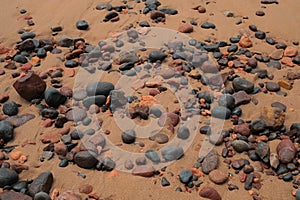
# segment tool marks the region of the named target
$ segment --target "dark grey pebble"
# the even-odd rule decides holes
[[[3,139],[5,143],[6,142],[7,142],[13,139],[14,133],[14,129],[11,123],[7,121],[3,120],[4,121],[0,121],[0,139]]]
[[[183,156],[184,152],[182,148],[183,147],[177,146],[167,146],[163,148],[162,148],[161,152],[162,156],[165,160],[170,161],[177,160]]]
[[[158,118],[162,115],[162,111],[160,109],[156,107],[152,107],[149,112],[149,114],[151,114],[157,118]]]
[[[62,161],[58,164],[60,165],[58,166],[63,168],[68,166],[69,162],[67,159],[65,159],[61,160]]]
[[[191,171],[189,170],[182,170],[180,174],[179,175],[180,181],[185,184],[188,184],[192,179],[193,175]]]
[[[73,60],[67,60],[65,63],[65,67],[70,68],[74,68],[78,66],[79,64],[77,61]]]
[[[279,61],[271,60],[268,64],[267,62],[267,66],[270,68],[281,69],[281,63]]]
[[[157,152],[153,150],[147,150],[145,153],[146,158],[147,158],[153,162],[155,164],[159,163],[160,162],[160,158]]]
[[[253,120],[250,124],[251,131],[254,133],[259,133],[263,131],[264,131],[266,126],[264,121],[260,119],[256,119],[258,120]]]
[[[82,30],[87,30],[89,27],[89,25],[87,21],[83,20],[80,20],[76,22],[76,25],[77,29]]]
[[[94,168],[97,162],[97,156],[94,152],[90,151],[81,151],[77,153],[76,153],[74,157],[74,160],[77,165],[82,168],[89,169]]]
[[[206,22],[202,24],[201,27],[201,28],[208,29],[215,29],[216,28],[215,24],[208,22]]]
[[[28,182],[26,181],[18,181],[18,182],[13,185],[12,184],[12,189],[17,192],[20,192],[23,188],[27,188],[28,184]]]
[[[101,107],[105,104],[106,100],[106,96],[102,95],[95,95],[97,96],[92,96],[88,97],[83,100],[83,105],[87,108],[89,108],[92,104],[96,104],[97,106]]]
[[[41,110],[41,113],[42,117],[53,119],[57,118],[59,114],[58,111],[54,110],[56,109],[47,108],[43,108],[45,109]]]
[[[256,14],[258,16],[264,16],[265,14],[265,12],[263,11],[256,11],[255,15]]]
[[[150,62],[163,61],[167,56],[166,54],[160,51],[152,51],[151,53],[150,51],[149,58]]]
[[[126,63],[122,65],[118,68],[120,69],[118,70],[123,71],[132,69],[134,67],[134,63]]]
[[[117,40],[115,44],[117,46],[115,47],[120,47],[124,46],[124,42],[120,40]]]
[[[283,42],[279,42],[275,45],[276,49],[285,49],[287,46],[287,44]]]
[[[101,95],[108,96],[111,91],[114,90],[114,85],[112,83],[108,82],[95,82],[88,84],[86,88],[87,94],[89,96]]]
[[[266,35],[266,33],[262,31],[259,30],[255,32],[255,37],[258,39],[262,39],[260,40],[265,39]]]
[[[130,129],[131,130],[127,130],[123,132],[121,137],[123,142],[126,144],[130,144],[134,143],[136,138],[136,134],[134,130]]]
[[[45,49],[43,48],[39,48],[37,52],[37,56],[40,58],[45,58],[47,55],[47,53]]]
[[[0,187],[2,188],[6,186],[9,186],[14,184],[19,180],[19,176],[18,175],[15,171],[8,168],[6,168],[2,167],[1,169],[0,167]]]
[[[110,12],[105,15],[105,19],[109,21],[110,20],[118,16],[119,14],[117,12],[111,11],[113,12]]]
[[[107,157],[103,160],[103,170],[110,171],[111,171],[115,168],[116,164],[111,158]]]
[[[35,193],[34,200],[51,200],[51,197],[49,196],[50,195],[45,192],[40,192],[36,194]]]
[[[85,126],[88,126],[92,121],[92,119],[87,117],[82,120],[82,124]]]
[[[71,132],[70,137],[71,135],[72,140],[77,140],[81,139],[84,135],[80,130],[76,129],[75,130]]]
[[[248,174],[245,181],[245,185],[244,186],[245,190],[251,190],[252,188],[252,184],[254,177],[254,175],[252,174]]]
[[[249,29],[254,32],[256,32],[258,30],[256,26],[254,25],[249,25]]]
[[[179,12],[175,9],[171,8],[162,8],[158,10],[166,14],[173,15],[179,14],[177,13]]]
[[[232,146],[236,152],[240,153],[246,151],[247,151],[251,148],[249,144],[246,142],[242,140],[234,140],[231,145],[232,145]]]
[[[211,115],[213,117],[221,119],[229,119],[231,114],[231,111],[227,108],[223,106],[216,106],[210,111],[212,112]]]
[[[162,177],[161,184],[163,187],[170,186],[170,182],[164,177]]]
[[[9,116],[17,115],[18,113],[18,104],[13,101],[8,101],[4,103],[2,107],[2,109],[3,113]]]
[[[227,51],[230,52],[236,52],[238,50],[238,46],[235,44],[233,44],[227,48]]]
[[[139,26],[144,27],[150,27],[150,24],[146,21],[141,21],[140,23],[139,21]]]
[[[235,98],[230,94],[223,94],[219,99],[218,104],[220,105],[218,106],[223,106],[231,110],[235,107]]]
[[[23,41],[27,39],[31,39],[35,38],[36,34],[32,32],[26,32],[22,34],[21,37],[21,38]]]
[[[62,94],[57,90],[53,88],[48,88],[44,93],[45,98],[45,102],[50,106],[56,108],[60,105],[64,104],[66,102],[67,98],[66,96]]]
[[[53,175],[50,171],[46,171],[46,172],[41,173],[30,185],[28,189],[29,191],[30,196],[34,197],[37,193],[42,192],[44,192],[49,193],[53,183]]]
[[[188,139],[190,136],[190,132],[188,128],[189,127],[187,127],[183,125],[179,127],[177,131],[177,137],[184,140]]]
[[[14,56],[14,61],[19,63],[24,64],[28,62],[26,57],[22,55],[18,54],[19,55]]]
[[[234,79],[232,85],[233,83],[233,87],[235,91],[240,91],[242,90],[248,93],[251,93],[252,92],[254,88],[254,84],[246,79],[244,78],[239,78],[239,77]]]
[[[274,45],[276,43],[274,39],[270,37],[266,37],[266,42],[271,45]]]

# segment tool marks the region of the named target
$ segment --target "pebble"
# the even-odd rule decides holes
[[[279,61],[271,60],[268,64],[267,62],[267,66],[270,68],[281,69],[281,63]]]
[[[53,174],[49,171],[45,171],[47,172],[40,173],[38,177],[34,179],[32,183],[30,185],[28,189],[30,196],[34,197],[37,193],[42,192],[49,193],[53,183]]]
[[[95,82],[88,84],[88,86],[86,88],[87,95],[90,96],[101,95],[108,96],[113,89],[114,91],[114,85],[112,83],[108,82]]]
[[[73,95],[73,99],[77,101],[80,101],[86,98],[87,97],[87,93],[86,90],[82,89],[80,90],[78,90],[74,91]]]
[[[205,157],[202,164],[202,169],[203,173],[208,174],[212,171],[218,168],[219,162],[218,152],[215,150],[211,150]]]
[[[103,170],[110,171],[111,171],[115,168],[116,164],[111,158],[107,157],[103,160]]]
[[[179,178],[182,183],[187,184],[192,180],[193,176],[192,172],[189,170],[182,170],[179,175]]]
[[[13,126],[10,122],[6,121],[2,120],[4,121],[0,121],[0,139],[2,139],[5,141],[3,142],[8,142],[13,139],[14,135],[14,130]]]
[[[231,111],[227,108],[223,106],[215,106],[211,111],[211,116],[216,118],[223,119],[229,119],[231,114]]]
[[[177,160],[181,158],[184,154],[184,152],[182,148],[183,147],[177,146],[167,146],[161,149],[161,151],[162,156],[165,160],[170,161]]]
[[[94,168],[97,162],[97,158],[96,160],[97,155],[94,152],[90,151],[81,151],[77,153],[76,153],[74,157],[74,160],[77,165],[82,168],[89,169]]]
[[[157,152],[153,150],[147,150],[145,153],[146,158],[147,158],[153,162],[154,164],[155,162],[155,164],[160,162],[160,158]]]
[[[274,39],[270,37],[267,37],[265,38],[267,43],[271,45],[274,45],[276,43]]]
[[[248,137],[250,136],[251,132],[248,124],[244,123],[239,124],[235,125],[233,129],[234,133],[240,134],[240,135]]]
[[[296,194],[296,200],[300,200],[300,189],[297,189]]]
[[[8,168],[6,168],[2,167],[1,169],[0,167],[0,187],[3,188],[6,186],[9,186],[14,184],[19,180],[19,176],[18,175],[15,171]]]
[[[261,39],[262,40],[266,38],[266,33],[262,31],[257,30],[255,33],[255,37],[258,39]]]
[[[131,144],[135,142],[136,138],[136,134],[134,130],[130,129],[131,130],[127,130],[123,132],[121,138],[122,136],[122,139],[123,143],[127,144]]]
[[[132,174],[135,175],[145,177],[150,177],[154,175],[155,171],[155,169],[151,166],[143,165],[139,165],[141,166],[137,166],[133,169]]]
[[[28,101],[29,101],[43,97],[45,89],[46,89],[46,84],[39,76],[32,72],[29,72],[28,74],[23,77],[18,79],[13,85],[13,86],[17,92],[20,96]]]
[[[188,139],[190,135],[190,131],[189,131],[188,127],[187,127],[183,125],[179,127],[177,131],[177,137],[184,140]]]
[[[189,24],[184,24],[182,25],[178,28],[179,33],[180,32],[185,33],[189,33],[193,32],[193,26]]]
[[[264,16],[265,14],[265,12],[263,11],[256,11],[255,15],[256,14],[258,16]]]
[[[79,64],[77,61],[73,60],[67,60],[65,63],[65,67],[70,68],[74,68],[78,66]]]
[[[56,108],[60,105],[64,104],[66,102],[67,98],[67,97],[57,90],[53,88],[48,88],[45,92],[45,102],[50,106]]]
[[[69,121],[73,121],[75,122],[82,121],[85,117],[86,119],[87,114],[85,110],[77,107],[75,107],[73,108],[66,113],[66,117]]]
[[[73,193],[75,192],[69,191],[67,191],[62,193],[56,198],[59,200],[68,200],[66,199],[70,200],[68,199],[73,200],[82,200],[81,196],[77,194]]]
[[[268,106],[265,106],[261,111],[261,117],[260,117],[265,123],[266,127],[272,128],[274,130],[280,129],[283,125],[285,121],[285,115],[283,111],[280,108]]]
[[[84,185],[80,185],[79,190],[80,193],[88,194],[92,192],[93,190],[93,186],[89,184],[82,184]]]
[[[220,97],[218,102],[219,106],[222,106],[227,108],[231,110],[235,107],[235,97],[230,94],[222,94],[222,96]]]
[[[270,153],[270,149],[269,145],[261,141],[258,141],[257,145],[255,149],[256,154],[260,157],[260,159],[264,160],[265,158],[269,159]]]
[[[202,24],[201,27],[201,28],[206,29],[215,29],[216,28],[215,24],[208,22],[206,22]]]
[[[119,14],[117,12],[111,11],[112,12],[108,12],[105,16],[105,21],[108,21],[113,19],[119,16]]]
[[[222,198],[218,192],[213,188],[208,186],[203,187],[200,191],[199,194],[199,195],[204,198],[207,198],[211,200],[221,200]]]
[[[232,83],[233,85],[234,90],[237,92],[242,90],[248,93],[248,94],[252,92],[254,88],[254,84],[246,79],[245,78],[241,78],[237,77],[239,78],[235,78]]]
[[[235,93],[232,95],[234,98],[235,106],[239,106],[241,105],[248,104],[251,100],[251,96],[246,93],[246,92],[242,90],[240,91],[239,91]]]
[[[126,160],[124,164],[124,167],[128,170],[130,170],[134,168],[134,163],[130,160]]]
[[[2,107],[2,109],[3,113],[9,116],[17,115],[18,113],[18,104],[13,101],[8,101],[4,103]]]
[[[155,63],[153,62],[159,61],[163,61],[167,56],[166,54],[160,51],[152,51],[151,53],[150,51],[149,58],[150,62]]]
[[[271,92],[276,92],[280,90],[280,87],[278,83],[272,82],[266,82],[266,89]]]
[[[252,188],[252,184],[254,177],[254,175],[252,174],[247,174],[247,176],[245,182],[244,189],[247,190],[251,190]]]
[[[270,58],[276,60],[280,60],[283,56],[284,50],[280,49],[276,49],[278,50],[274,50],[270,55]]]
[[[155,10],[156,11],[151,12],[150,17],[153,21],[154,20],[160,18],[165,18],[165,13],[164,12]]]
[[[87,21],[83,20],[80,20],[76,22],[76,28],[80,30],[87,30],[89,27],[89,25]]]
[[[298,54],[298,50],[293,46],[287,46],[284,51],[284,56],[291,57],[297,56]]]
[[[221,184],[225,183],[228,179],[228,178],[227,174],[217,169],[212,171],[209,174],[209,179],[213,182],[217,184]]]
[[[170,186],[170,182],[164,177],[162,177],[161,184],[163,187]]]
[[[271,153],[270,156],[270,163],[271,167],[274,167],[272,168],[277,169],[278,165],[279,167],[280,162],[278,158],[278,155],[275,153]]]
[[[47,51],[43,48],[39,48],[37,51],[37,56],[40,58],[45,58],[47,55]]]
[[[45,192],[38,192],[36,195],[35,193],[34,200],[51,200],[51,197],[49,196],[50,195]]]
[[[159,108],[155,107],[151,107],[150,112],[149,110],[149,114],[155,116],[157,118],[159,118],[162,114],[162,112]]]
[[[98,95],[94,96],[90,96],[86,98],[82,101],[83,105],[88,109],[90,108],[90,106],[95,104],[96,105],[100,107],[101,107],[105,104],[106,100],[106,96],[102,95]]]
[[[283,139],[278,145],[276,149],[277,151],[278,157],[281,163],[288,163],[292,161],[295,156],[297,151],[293,143],[290,139]]]
[[[146,165],[147,161],[145,157],[140,157],[136,158],[135,162],[137,166],[138,165]]]
[[[235,140],[232,142],[232,146],[236,152],[241,153],[245,151],[248,151],[250,149],[250,145],[246,142],[242,140]]]

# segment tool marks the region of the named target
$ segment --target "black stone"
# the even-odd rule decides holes
[[[96,104],[97,106],[101,107],[105,104],[106,100],[106,96],[102,95],[95,95],[97,96],[92,96],[88,97],[83,100],[83,105],[87,108],[89,108],[92,104]]]
[[[44,94],[45,98],[45,102],[50,106],[56,108],[60,105],[64,104],[66,102],[67,98],[66,96],[62,94],[57,90],[53,88],[48,88],[45,92]]]
[[[77,61],[73,60],[67,60],[65,63],[65,67],[70,68],[74,68],[78,66],[79,64]]]
[[[32,32],[26,32],[22,34],[21,37],[21,38],[23,41],[27,39],[31,39],[35,38],[36,34]]]
[[[149,58],[150,62],[163,61],[167,56],[166,54],[160,51],[152,51],[151,53],[150,51]]]
[[[202,24],[201,27],[201,28],[208,29],[215,29],[216,28],[215,24],[208,22],[206,22]]]
[[[3,113],[9,116],[17,115],[18,113],[18,104],[12,101],[8,101],[4,103],[2,107],[2,109]]]
[[[189,170],[182,170],[180,174],[179,175],[180,181],[185,184],[188,184],[192,179],[193,175],[191,171]]]
[[[14,57],[14,61],[19,63],[24,64],[28,62],[25,56],[19,54]]]
[[[92,82],[94,83],[90,83],[86,88],[87,94],[89,96],[101,95],[108,96],[113,89],[114,91],[114,85],[112,83],[108,82]]]
[[[266,42],[271,45],[274,45],[276,43],[274,39],[270,37],[266,37]]]
[[[37,56],[40,58],[45,58],[47,55],[47,53],[45,49],[43,48],[39,48],[37,52]]]
[[[223,106],[231,110],[235,107],[235,101],[234,97],[230,94],[223,94],[220,98],[218,102],[219,106]]]
[[[259,30],[255,32],[255,37],[258,39],[262,39],[260,40],[265,39],[266,35],[266,33],[262,31]]]
[[[188,127],[187,127],[183,125],[179,127],[177,131],[177,137],[184,140],[188,139],[190,135],[190,131],[189,131]]]
[[[41,113],[42,117],[53,119],[57,118],[59,114],[58,111],[55,110],[50,108],[43,108],[45,109],[41,110]]]
[[[211,111],[211,116],[216,118],[223,119],[229,119],[231,114],[231,111],[227,108],[223,106],[218,106],[214,107]]]
[[[233,89],[234,87],[235,91],[240,91],[242,90],[248,93],[251,93],[252,92],[254,88],[254,84],[246,79],[244,78],[239,78],[239,77],[234,79],[232,85],[233,83]]]
[[[110,12],[105,15],[105,19],[110,20],[118,16],[119,14],[117,12],[111,11],[113,12]]]
[[[29,188],[29,192],[30,196],[34,197],[36,193],[43,192],[49,193],[53,183],[53,174],[49,171],[47,171],[42,173],[30,184]]]
[[[80,20],[76,22],[76,25],[77,29],[82,30],[87,30],[89,27],[89,25],[87,21],[83,20]]]
[[[161,184],[163,187],[170,186],[170,182],[164,177],[162,177]]]
[[[3,120],[4,121],[0,121],[0,139],[3,139],[5,143],[6,142],[7,142],[13,139],[14,134],[14,130],[13,126],[10,122]]]
[[[122,136],[122,141],[126,144],[130,144],[135,142],[136,136],[136,134],[134,130],[127,130],[123,132],[121,138]]]
[[[15,171],[8,168],[6,168],[2,167],[1,169],[0,167],[0,188],[4,188],[3,187],[12,185],[16,183],[19,179],[18,175]]]

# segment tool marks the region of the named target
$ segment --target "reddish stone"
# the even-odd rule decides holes
[[[278,157],[282,164],[283,163],[288,163],[292,161],[295,156],[297,152],[297,151],[293,143],[290,139],[284,139],[279,143],[277,147],[277,151]]]
[[[182,25],[178,28],[179,33],[180,32],[185,33],[189,33],[193,32],[193,26],[189,24],[184,24]]]
[[[199,195],[204,198],[207,198],[211,200],[220,200],[222,199],[220,195],[214,188],[207,186],[205,187],[204,187],[200,190]]]

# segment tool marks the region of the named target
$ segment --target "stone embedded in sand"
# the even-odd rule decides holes
[[[290,139],[284,139],[279,143],[277,147],[277,151],[278,157],[281,163],[288,163],[292,161],[295,156],[297,152],[297,151],[293,143]]]
[[[51,132],[47,132],[49,133],[43,133],[40,138],[41,142],[44,143],[56,143],[60,141],[60,139],[61,135],[57,133]]]
[[[293,46],[288,46],[284,51],[284,56],[291,57],[293,57],[297,55],[298,54],[298,50]]]
[[[5,141],[3,142],[8,142],[13,139],[14,133],[14,129],[11,123],[7,121],[3,121],[5,120],[1,121],[0,122],[0,139],[2,139]]]
[[[79,187],[79,192],[81,193],[88,194],[92,192],[93,190],[93,186],[89,184],[84,184]]]
[[[80,20],[76,22],[76,25],[77,29],[82,30],[87,30],[89,27],[89,25],[87,21],[83,20]]]
[[[261,141],[258,141],[257,145],[255,149],[255,152],[263,161],[265,158],[268,159],[270,154],[270,149],[269,145]]]
[[[182,183],[187,184],[192,180],[193,176],[192,172],[189,170],[182,170],[179,175],[179,178]]]
[[[25,194],[13,191],[9,191],[7,190],[0,193],[0,199],[7,200],[32,200],[32,197],[29,196]]]
[[[292,58],[290,57],[283,57],[280,61],[281,63],[285,65],[290,67],[294,67],[295,65]]]
[[[233,96],[235,100],[235,106],[237,106],[247,104],[251,101],[251,96],[249,95],[244,91],[239,91],[235,93],[231,96]]]
[[[102,107],[106,102],[106,96],[102,95],[98,95],[94,96],[90,96],[86,98],[82,101],[83,104],[88,110],[90,106],[95,104],[100,107]]]
[[[153,150],[147,150],[145,153],[146,158],[147,158],[152,161],[152,162],[156,164],[160,162],[160,158],[157,152]]]
[[[208,174],[215,169],[217,169],[219,164],[219,160],[218,153],[216,150],[213,150],[209,152],[204,159],[202,165],[202,172],[206,174]]]
[[[132,174],[135,175],[145,177],[150,177],[154,175],[155,171],[155,170],[152,166],[140,165],[141,166],[137,166],[133,169]]]
[[[278,49],[274,50],[270,55],[270,59],[271,58],[275,60],[280,60],[283,56],[283,54],[284,50],[282,49]]]
[[[87,169],[91,169],[91,168],[95,167],[96,164],[98,160],[97,161],[97,156],[94,152],[90,151],[81,151],[77,153],[76,152],[74,159],[75,162],[79,167]]]
[[[149,55],[149,58],[150,62],[155,63],[153,62],[159,61],[163,61],[167,56],[167,54],[166,54],[161,51],[160,51],[154,50],[156,51],[151,51]]]
[[[280,87],[278,83],[272,82],[266,82],[266,89],[271,92],[276,92],[280,90]]]
[[[165,13],[164,12],[155,10],[156,11],[154,11],[150,14],[150,18],[153,20],[157,19],[158,18],[165,18]]]
[[[211,116],[215,118],[224,119],[229,119],[231,114],[231,111],[227,108],[223,106],[214,106],[216,107],[212,108],[211,112]]]
[[[168,142],[169,140],[169,138],[166,134],[162,133],[157,133],[154,135],[149,137],[149,141],[150,140],[157,142],[159,144],[164,144]]]
[[[193,26],[189,24],[184,24],[182,25],[178,28],[179,33],[180,32],[185,33],[189,33],[193,32]]]
[[[250,145],[246,142],[242,140],[235,140],[232,142],[232,146],[236,152],[240,153],[246,151],[248,151],[250,149]]]
[[[55,199],[58,200],[82,200],[81,196],[71,191],[67,191],[62,193]]]
[[[235,78],[232,83],[233,85],[234,90],[237,91],[244,91],[248,93],[251,93],[252,92],[254,88],[254,84],[246,79],[245,78],[241,78],[237,77],[239,78]]]
[[[266,127],[269,127],[275,130],[278,129],[284,125],[285,119],[285,115],[283,111],[279,108],[275,107],[267,106],[261,110],[261,117],[260,117],[265,123]]]
[[[249,48],[253,46],[252,42],[248,36],[247,35],[243,35],[240,40],[239,43],[239,45],[243,48]]]
[[[183,147],[177,146],[167,146],[161,149],[161,151],[162,156],[165,160],[170,161],[177,160],[181,158],[184,154],[184,152],[182,148]]]
[[[18,104],[13,101],[9,101],[5,102],[2,106],[2,109],[3,113],[9,116],[17,115],[18,113]]]
[[[158,125],[162,127],[165,126],[172,126],[174,127],[179,123],[180,119],[178,115],[174,113],[166,113],[162,114],[158,121]]]
[[[36,196],[34,195],[40,192],[44,192],[49,193],[53,183],[53,175],[50,171],[46,171],[46,172],[41,173],[30,185],[28,189],[29,193],[32,197]]]
[[[207,198],[211,200],[220,200],[222,199],[220,195],[214,188],[207,186],[205,187],[204,187],[200,190],[199,195],[204,198]]]
[[[249,126],[247,123],[242,123],[244,124],[239,124],[234,126],[233,131],[238,134],[240,134],[247,137],[250,136],[250,132],[251,134]]]
[[[67,152],[67,146],[65,144],[61,143],[58,143],[54,144],[54,152],[58,155],[60,155],[65,156]]]
[[[18,174],[15,171],[8,168],[2,168],[4,167],[0,168],[0,188],[2,188],[9,185],[13,185],[15,183],[19,180]]]
[[[29,72],[28,74],[18,79],[13,85],[13,86],[19,95],[23,98],[29,101],[31,101],[31,100],[43,97],[44,92],[46,88],[46,83],[37,75],[33,72]]]
[[[209,174],[209,179],[213,182],[217,184],[221,184],[225,183],[228,179],[228,175],[225,173],[217,169],[212,171]]]

